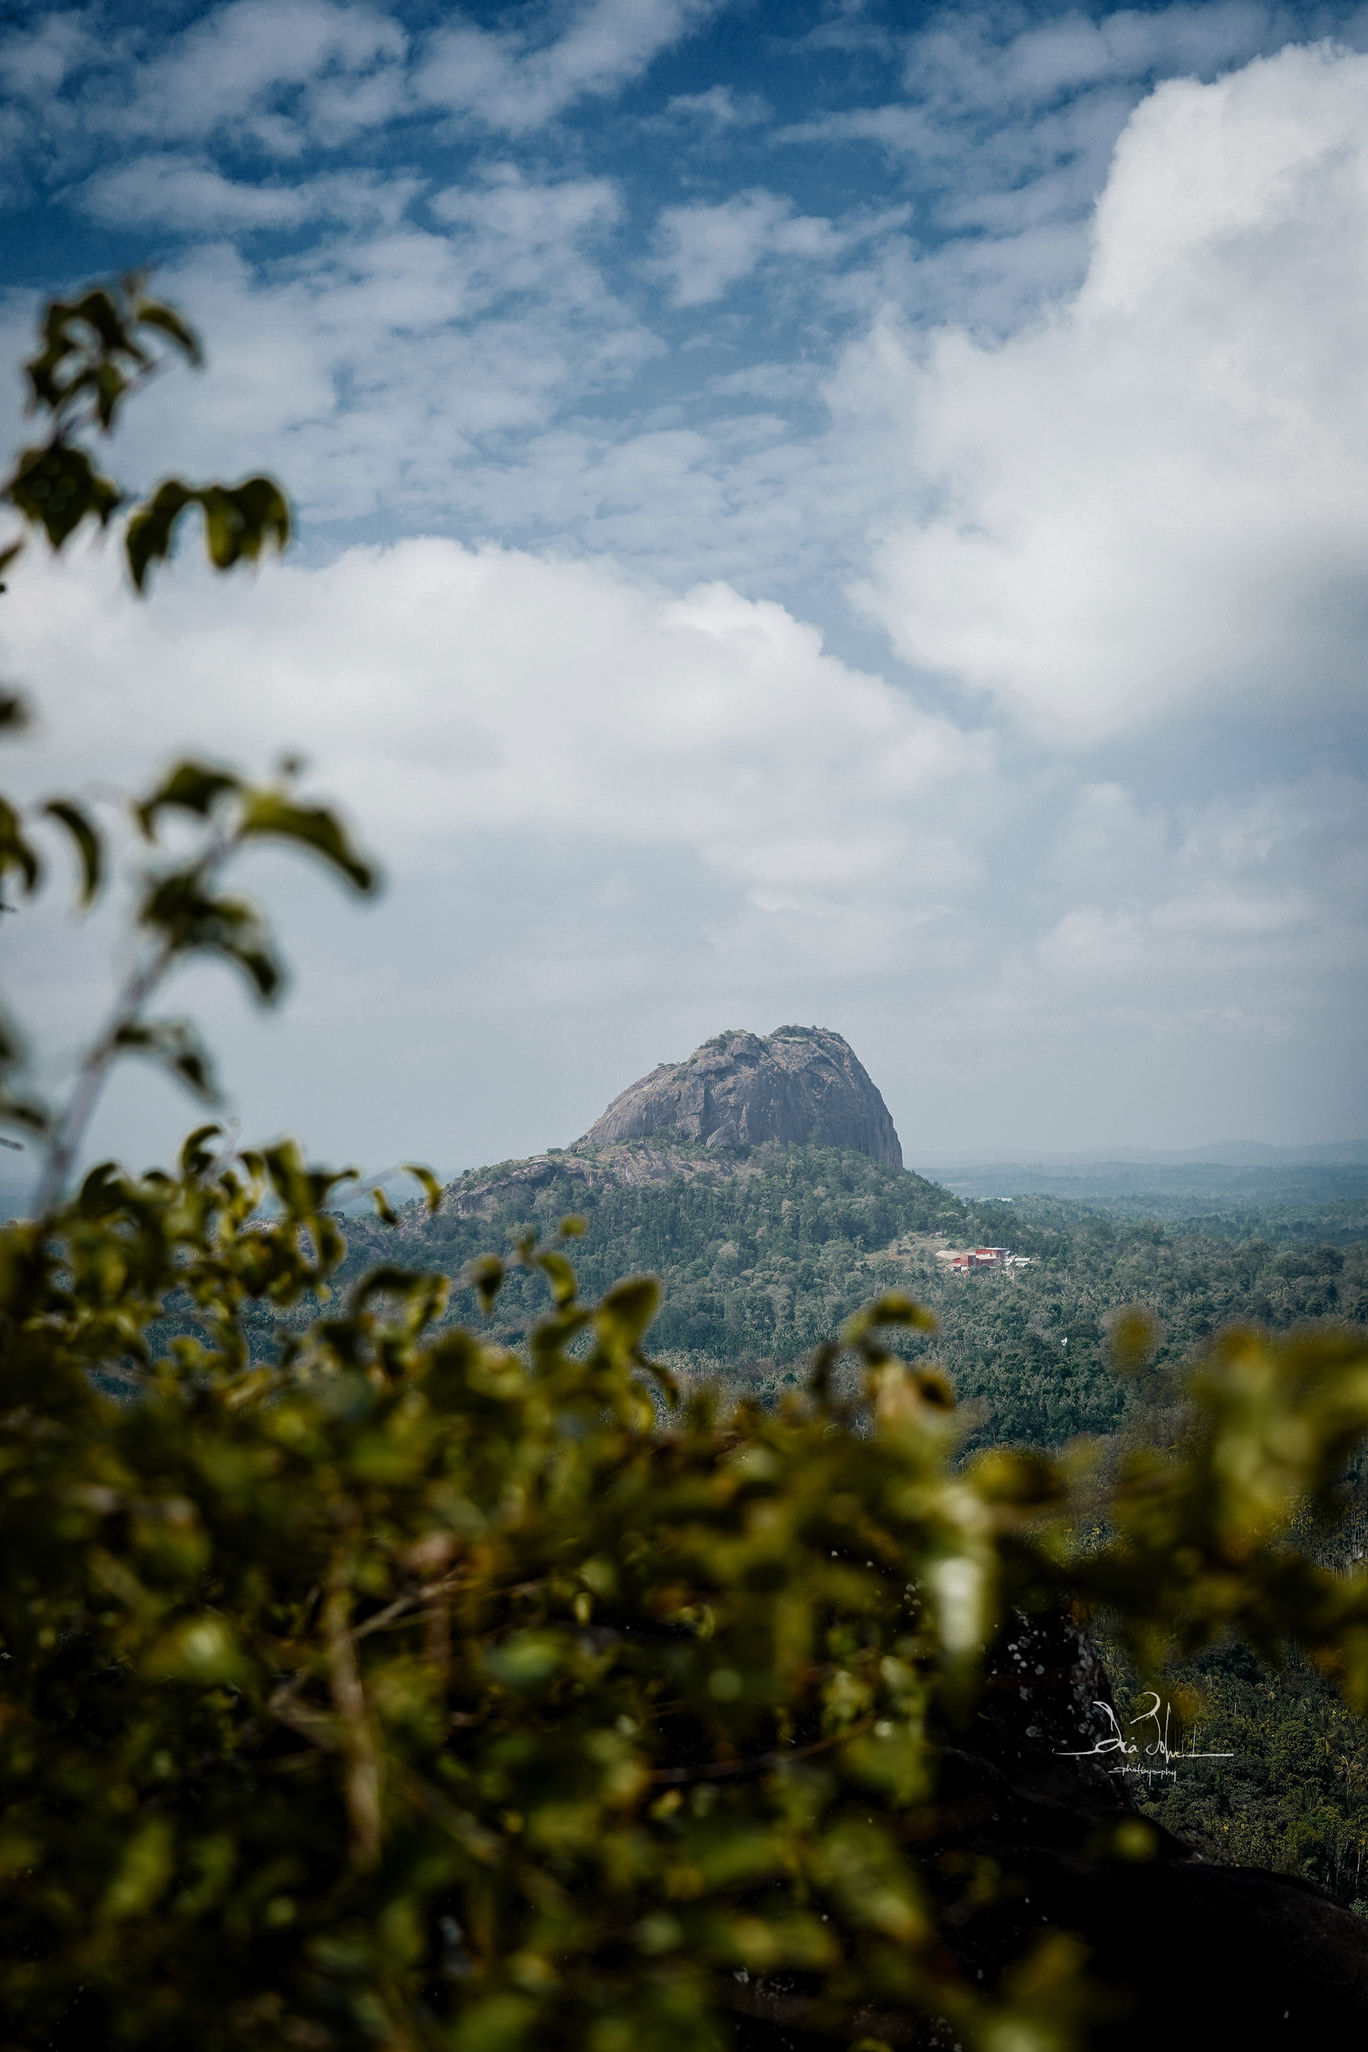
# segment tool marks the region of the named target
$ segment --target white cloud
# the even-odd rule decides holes
[[[750,192],[718,204],[670,207],[662,211],[656,233],[662,248],[656,262],[657,273],[668,280],[675,305],[690,306],[713,302],[755,269],[781,223],[792,214],[791,203],[769,192]]]
[[[480,267],[501,294],[536,289],[550,297],[569,275],[586,278],[578,253],[581,243],[618,223],[622,204],[615,184],[603,177],[539,182],[528,179],[512,163],[487,166],[480,181],[439,192],[431,200],[431,211],[439,219],[464,232],[473,247],[481,249]]]
[[[204,159],[167,153],[139,158],[89,179],[77,192],[78,201],[93,217],[122,227],[131,219],[202,234],[296,228],[310,222],[339,221],[353,227],[396,223],[421,188],[420,180],[359,171],[328,174],[286,184],[230,180]]]
[[[225,245],[208,245],[159,273],[159,287],[184,307],[208,340],[212,366],[206,379],[170,378],[154,388],[129,424],[129,463],[164,464],[168,448],[186,470],[231,472],[269,459],[308,513],[331,521],[386,510],[448,513],[467,488],[473,440],[541,430],[569,396],[580,404],[600,383],[618,379],[659,346],[605,286],[593,243],[615,220],[618,202],[611,183],[596,179],[532,181],[506,165],[433,201],[440,231],[404,221],[316,241],[304,254],[258,272]],[[319,180],[341,204],[373,205],[383,221],[408,194],[407,181],[333,186]],[[211,186],[190,188],[194,203],[235,202]]]
[[[604,566],[540,560],[525,553],[427,540],[348,551],[326,569],[275,568],[245,594],[201,576],[169,572],[153,606],[140,608],[121,591],[112,561],[88,557],[70,571],[35,560],[15,582],[6,623],[9,660],[33,685],[68,764],[101,776],[148,765],[141,734],[235,753],[303,748],[381,847],[406,860],[474,836],[531,832],[623,847],[683,847],[742,890],[783,888],[793,902],[844,904],[867,892],[915,896],[924,886],[917,851],[935,843],[934,889],[965,881],[976,864],[963,852],[949,868],[938,840],[952,816],[984,810],[994,757],[991,744],[917,708],[881,679],[856,672],[823,651],[819,634],[778,607],[712,584],[675,599]]]
[[[78,11],[52,13],[0,41],[0,78],[6,90],[30,102],[43,100],[60,90],[68,76],[97,53],[101,42],[88,19]]]
[[[1325,48],[1288,50],[1211,85],[1172,80],[1150,95],[1127,124],[1095,219],[1091,265],[1082,288],[1023,332],[996,347],[946,327],[919,350],[885,335],[886,374],[912,418],[908,454],[920,471],[926,512],[884,541],[866,598],[908,658],[993,693],[1047,734],[1083,743],[1148,722],[1192,700],[1262,690],[1345,688],[1361,667],[1361,592],[1368,547],[1368,387],[1361,373],[1368,293],[1368,59]]]
[[[904,223],[911,209],[899,208],[874,214],[856,214],[838,224],[824,218],[798,215],[789,198],[761,189],[738,194],[721,203],[668,207],[659,214],[656,235],[659,251],[651,268],[668,283],[673,304],[683,307],[714,303],[768,258],[785,258],[829,264],[854,244],[886,233]]]
[[[807,150],[864,145],[882,155],[893,180],[915,179],[922,244],[915,270],[897,283],[894,299],[915,320],[952,318],[978,333],[1007,334],[1054,293],[1077,286],[1086,264],[1088,216],[1107,175],[1114,145],[1138,99],[1168,73],[1190,74],[1208,81],[1229,68],[1329,32],[1359,44],[1368,36],[1368,10],[1335,5],[1270,6],[1257,0],[1206,0],[1151,9],[1124,8],[1099,17],[1081,10],[1046,13],[1006,5],[937,9],[927,25],[900,39],[904,94],[896,99],[816,111],[780,129],[775,139]]]
[[[702,92],[675,95],[668,101],[662,118],[698,123],[716,132],[758,125],[770,118],[771,110],[768,103],[758,94],[738,94],[729,86],[716,84]]]
[[[182,564],[144,611],[115,595],[116,576],[25,564],[5,603],[3,668],[37,688],[53,738],[15,752],[36,790],[135,773],[146,732],[256,763],[301,742],[395,872],[394,892],[374,919],[329,912],[327,890],[285,899],[285,933],[304,958],[296,1009],[283,1026],[223,1033],[261,1131],[296,1106],[339,1149],[368,1118],[384,1158],[424,1090],[487,1133],[483,1154],[570,1136],[626,1076],[730,1023],[825,1018],[849,1031],[904,1121],[911,1160],[933,1127],[943,1145],[1329,1131],[1361,1094],[1365,791],[1349,779],[1257,784],[1259,681],[1320,716],[1337,672],[1358,692],[1364,610],[1364,77],[1351,58],[1296,52],[1211,87],[1181,80],[1129,110],[1166,65],[1210,75],[1313,17],[1218,4],[1024,23],[1025,9],[965,12],[940,41],[867,40],[861,63],[920,52],[899,100],[806,130],[878,138],[887,160],[835,155],[803,165],[803,206],[753,184],[763,107],[732,84],[598,114],[710,10],[674,0],[568,0],[461,15],[361,5],[251,0],[207,9],[169,41],[134,23],[101,42],[82,14],[0,42],[0,79],[30,163],[102,222],[182,229],[198,244],[157,279],[206,332],[210,374],[159,380],[133,411],[118,463],[131,477],[275,468],[299,499],[311,564],[213,588]],[[877,677],[878,630],[844,620],[833,587],[867,570],[870,534],[882,543],[874,602],[908,654],[1071,745],[1171,719],[1178,767],[1129,742],[1078,759],[936,716]],[[428,539],[324,562],[331,521],[518,540],[521,551]],[[65,941],[36,1010],[57,1039],[99,986]],[[636,311],[644,274],[708,313],[673,357]],[[641,136],[670,143],[647,205],[690,200],[656,217],[655,273],[634,255]],[[228,239],[315,224],[317,232],[253,267]],[[1338,743],[1286,707],[1290,756]],[[824,612],[849,634],[841,664],[803,621]],[[871,210],[906,175],[916,180],[915,217]],[[460,184],[470,135],[512,137]],[[302,152],[370,132],[341,171]],[[6,949],[21,969],[35,924],[10,920]],[[1215,699],[1240,692],[1241,750]],[[852,163],[871,205],[851,212]]]
[[[947,111],[985,110],[998,115],[1006,104],[1038,106],[1104,83],[1144,79],[1157,71],[1212,72],[1246,57],[1269,37],[1315,34],[1307,8],[1270,7],[1245,0],[1204,0],[1204,5],[1180,4],[1149,10],[1122,9],[1098,19],[1077,10],[1002,36],[1001,17],[988,10],[958,13],[910,37],[905,58],[905,80],[909,91]]]
[[[112,550],[23,562],[6,601],[6,670],[34,692],[45,726],[11,755],[11,780],[34,794],[141,780],[174,749],[260,766],[288,748],[310,757],[308,788],[341,798],[394,879],[389,900],[362,921],[324,890],[268,879],[301,980],[285,1023],[259,1029],[202,981],[190,995],[212,1021],[250,1132],[304,1117],[311,1144],[393,1158],[401,1131],[450,1162],[570,1137],[626,1076],[728,1024],[827,1019],[849,1032],[895,1108],[908,1146],[1070,1144],[1130,1135],[1161,1144],[1209,1131],[1330,1132],[1352,1068],[1351,1029],[1364,979],[1365,790],[1349,777],[1313,779],[1186,807],[1143,799],[1120,782],[1086,783],[927,712],[881,679],[836,660],[793,614],[714,583],[678,597],[614,568],[431,539],[349,551],[333,564],[214,582],[186,561],[166,571],[147,606],[125,594]],[[65,935],[40,955],[31,920],[7,940],[26,1013],[61,1034],[100,1009],[97,960]],[[101,1144],[146,1152],[142,1098]]]
[[[402,27],[389,15],[358,0],[231,0],[192,25],[164,51],[135,69],[132,102],[95,98],[84,114],[115,132],[163,137],[200,137],[221,130],[282,156],[296,155],[311,138],[333,141],[388,117],[397,109],[407,40]]]
[[[434,33],[413,84],[419,100],[467,116],[488,127],[516,136],[540,126],[583,97],[608,95],[642,73],[660,52],[671,47],[714,13],[721,0],[582,0],[565,29],[554,40],[538,45],[519,30],[487,30],[460,19]]]

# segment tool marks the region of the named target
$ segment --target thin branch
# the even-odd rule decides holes
[[[177,952],[172,941],[164,938],[132,973],[116,1000],[104,1028],[83,1057],[72,1094],[49,1143],[47,1158],[34,1197],[34,1214],[39,1219],[47,1218],[60,1202],[109,1072],[120,1053],[120,1036],[137,1023],[144,1007],[173,964]],[[220,835],[187,873],[201,884],[207,883],[230,856],[236,844]]]
[[[109,1071],[118,1055],[120,1034],[136,1022],[145,1004],[168,970],[174,953],[169,942],[162,942],[129,979],[117,999],[105,1027],[86,1054],[79,1069],[76,1085],[49,1144],[47,1159],[33,1200],[37,1218],[46,1218],[58,1205]]]
[[[696,1766],[657,1769],[648,1777],[652,1783],[660,1785],[679,1785],[758,1775],[788,1763],[810,1758],[833,1749],[871,1728],[877,1719],[871,1714],[838,1733],[803,1747],[777,1750],[731,1762],[714,1762]]]
[[[349,1626],[351,1594],[345,1560],[332,1573],[322,1619],[328,1658],[329,1678],[345,1765],[345,1793],[352,1834],[353,1865],[364,1872],[377,1866],[381,1852],[382,1759],[375,1740],[357,1660],[354,1638]]]

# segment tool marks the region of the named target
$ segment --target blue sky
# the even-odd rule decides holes
[[[27,564],[7,600],[0,653],[48,711],[16,774],[32,789],[140,777],[175,744],[263,763],[298,745],[389,866],[387,898],[362,913],[269,870],[299,975],[286,1013],[258,1021],[215,973],[178,995],[210,1019],[246,1131],[296,1125],[313,1148],[382,1163],[418,1150],[451,1167],[572,1139],[629,1077],[726,1026],[813,1020],[845,1031],[886,1092],[910,1159],[996,1146],[1190,1145],[1231,1133],[1288,1143],[1364,1132],[1364,655],[1368,524],[1368,12],[1346,7],[960,8],[669,0],[465,7],[234,0],[232,5],[9,10],[0,32],[0,179],[7,235],[0,346],[16,362],[39,293],[145,261],[205,331],[211,367],[149,393],[119,452],[133,476],[273,467],[297,500],[301,538],[287,566],[219,591],[185,561],[139,609],[107,555]],[[44,1046],[59,1052],[98,1005],[111,929],[16,920],[11,952]],[[111,1099],[102,1140],[127,1151],[165,1143],[181,1110],[148,1080]]]

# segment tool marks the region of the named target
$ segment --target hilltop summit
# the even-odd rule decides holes
[[[576,1150],[649,1139],[659,1144],[687,1142],[714,1150],[739,1150],[767,1143],[854,1149],[893,1169],[902,1169],[902,1151],[894,1125],[879,1091],[843,1036],[827,1028],[786,1026],[763,1038],[743,1030],[728,1031],[703,1044],[681,1064],[663,1063],[623,1091],[575,1145]]]

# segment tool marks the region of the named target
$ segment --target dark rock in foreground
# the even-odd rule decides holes
[[[745,1031],[730,1031],[703,1045],[681,1064],[662,1064],[620,1094],[577,1144],[577,1150],[640,1140],[693,1143],[714,1150],[738,1150],[769,1143],[831,1147],[858,1151],[893,1169],[903,1168],[901,1144],[881,1095],[844,1038],[830,1029],[783,1027],[763,1039]]]
[[[1094,2052],[1184,2052],[1275,2047],[1317,2052],[1368,2042],[1368,1924],[1309,1883],[1284,1873],[1207,1864],[1190,1847],[1136,1812],[1128,1785],[1091,1756],[1076,1760],[1061,1749],[1088,1743],[1090,1713],[1112,1697],[1096,1654],[1069,1617],[1011,1618],[989,1658],[983,1704],[967,1728],[950,1736],[922,1848],[949,1960],[972,1985],[990,1988],[1052,1930],[1081,1938],[1098,2007],[1082,2040]],[[808,1976],[777,1974],[724,1993],[736,2017],[736,2052],[829,2052],[873,2038],[888,2045],[951,2048],[959,2039],[953,2027],[872,2009],[840,2019],[814,1997]],[[996,1873],[998,1884],[980,1894],[955,1877]],[[1127,1843],[1117,1826],[1143,1834]]]

